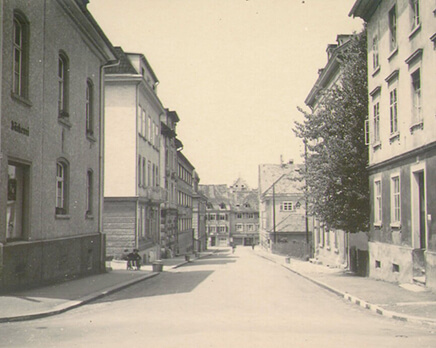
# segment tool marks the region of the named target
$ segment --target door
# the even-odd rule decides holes
[[[8,184],[7,199],[6,222],[6,236],[7,240],[15,240],[24,238],[24,233],[26,217],[26,208],[27,196],[26,187],[28,172],[27,167],[10,163],[8,165]]]
[[[426,249],[427,245],[426,238],[426,212],[425,191],[424,172],[420,172],[416,174],[418,183],[419,216],[419,233],[420,249]]]

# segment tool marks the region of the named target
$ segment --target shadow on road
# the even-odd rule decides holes
[[[96,301],[95,302],[105,303],[145,297],[160,296],[191,292],[209,276],[214,272],[212,271],[191,271],[187,272],[183,271],[184,272],[163,272],[157,277],[152,278],[120,291]]]

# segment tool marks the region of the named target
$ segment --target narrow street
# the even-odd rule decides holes
[[[228,249],[173,270],[168,271],[90,304],[57,316],[32,321],[0,324],[0,347],[165,347],[341,347],[432,347],[436,345],[435,335],[430,328],[384,318],[349,303],[280,266],[258,256],[250,248],[238,247],[233,255]]]

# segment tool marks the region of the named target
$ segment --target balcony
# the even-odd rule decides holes
[[[165,202],[166,198],[166,190],[163,188],[156,186],[152,186],[150,187],[145,187],[141,190],[140,195],[140,197],[144,198],[156,203],[160,203]]]

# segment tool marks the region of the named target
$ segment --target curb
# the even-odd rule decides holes
[[[285,265],[281,264],[275,260],[267,257],[267,256],[257,254],[258,256],[275,263],[292,272],[304,278],[333,293],[338,296],[343,298],[348,301],[365,309],[367,309],[375,313],[386,317],[404,322],[408,322],[420,324],[425,324],[433,326],[436,326],[436,319],[433,319],[421,317],[407,315],[383,309],[383,308],[377,305],[372,304],[357,297],[344,292],[324,283],[314,279],[297,271],[292,269]]]
[[[175,266],[170,267],[170,269],[175,269],[185,265],[199,259],[206,257],[212,256],[215,252],[211,252],[211,253],[204,255],[200,255],[200,256],[193,259],[189,261],[184,261],[179,264],[173,265]]]
[[[24,321],[38,319],[51,316],[57,315],[66,312],[70,310],[81,306],[116,292],[128,287],[132,285],[153,277],[154,277],[160,274],[155,272],[143,276],[139,278],[117,285],[111,287],[101,291],[98,291],[89,295],[79,298],[79,299],[66,302],[57,306],[52,309],[36,313],[17,316],[11,317],[0,317],[0,323]]]

